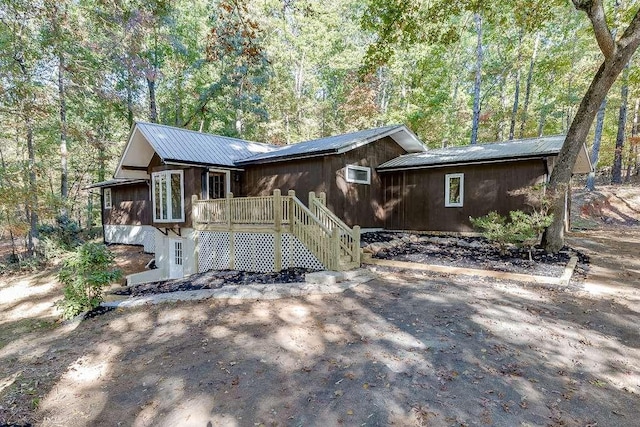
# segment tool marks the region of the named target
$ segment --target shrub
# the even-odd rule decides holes
[[[70,257],[65,260],[58,274],[58,278],[64,285],[64,298],[56,304],[62,311],[62,317],[66,319],[72,318],[84,311],[96,308],[103,301],[103,288],[120,279],[122,275],[121,270],[112,268],[114,257],[103,244],[87,243],[78,248]]]
[[[530,214],[518,210],[509,212],[509,218],[498,214],[497,212],[493,211],[483,217],[475,218],[469,217],[473,226],[481,231],[484,237],[497,243],[500,247],[502,253],[505,254],[508,244],[514,244],[519,247],[527,247],[529,250],[529,256],[531,260],[531,247],[537,244],[543,230],[551,224],[553,216],[534,211]]]

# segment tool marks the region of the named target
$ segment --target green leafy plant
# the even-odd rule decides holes
[[[62,311],[62,318],[69,319],[87,310],[95,309],[103,301],[103,288],[123,277],[120,269],[112,268],[114,257],[103,244],[87,243],[81,246],[70,256],[64,262],[58,274],[58,278],[64,285],[63,293],[65,297],[56,304]]]
[[[526,204],[531,207],[531,212],[527,213],[520,210],[510,211],[508,217],[500,215],[495,210],[482,217],[476,218],[469,217],[473,227],[481,231],[484,237],[498,244],[503,255],[509,244],[528,248],[531,261],[531,249],[539,240],[542,233],[551,223],[554,215],[548,213],[553,200],[553,196],[546,192],[544,184],[539,184],[533,186],[513,191],[508,194],[515,196],[524,196]]]

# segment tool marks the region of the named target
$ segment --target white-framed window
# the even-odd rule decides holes
[[[154,222],[184,222],[184,176],[182,170],[170,170],[152,173],[152,192],[154,212]]]
[[[371,180],[371,168],[362,166],[354,165],[346,165],[345,176],[347,182],[362,184],[370,184]]]
[[[223,198],[227,196],[227,193],[231,192],[230,183],[231,180],[230,171],[224,170],[210,169],[207,174],[206,193],[206,197],[209,199]]]
[[[464,173],[456,173],[452,174],[445,174],[445,207],[462,207],[464,200]]]
[[[111,209],[112,207],[112,192],[110,188],[106,188],[105,190],[104,188],[104,208],[107,209]]]

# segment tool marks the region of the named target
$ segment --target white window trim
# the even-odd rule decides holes
[[[104,208],[107,209],[112,209],[113,204],[112,201],[112,192],[111,188],[105,188],[104,191]]]
[[[372,168],[363,166],[355,165],[346,165],[345,172],[345,179],[347,182],[361,184],[370,184],[371,182],[371,169]],[[363,171],[367,172],[367,180],[350,179],[349,176],[349,169]]]
[[[462,207],[464,203],[464,173],[455,173],[451,174],[445,174],[445,207]],[[450,181],[455,178],[460,178],[460,201],[457,203],[450,203]]]
[[[185,220],[184,207],[185,209],[184,196],[184,170],[166,170],[152,173],[152,180],[151,178],[152,186],[152,200],[153,222],[160,223],[167,223],[184,222]],[[155,199],[156,195],[155,188],[155,178],[161,175],[166,175],[167,182],[165,198],[166,196],[166,203],[164,207],[167,209],[167,219],[158,218],[158,214],[156,211],[156,206]],[[174,217],[170,201],[171,199],[171,175],[177,173],[180,175],[181,207],[180,217],[178,218]]]
[[[210,173],[225,173],[225,192],[224,196],[226,197],[229,192],[230,194],[231,190],[231,174],[230,170],[220,169],[209,169],[207,173],[206,186],[206,194],[207,200],[209,197],[209,183]]]

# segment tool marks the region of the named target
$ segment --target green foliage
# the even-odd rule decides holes
[[[475,218],[469,217],[473,226],[481,231],[484,237],[499,244],[500,248],[504,253],[509,244],[514,244],[519,247],[530,247],[536,244],[542,231],[552,223],[553,216],[535,212],[529,214],[519,210],[509,212],[508,218],[493,211],[483,217]]]
[[[112,268],[114,256],[103,244],[87,243],[78,248],[64,263],[58,274],[58,278],[64,285],[64,298],[56,304],[62,311],[62,317],[66,319],[72,318],[84,311],[93,309],[99,305],[103,299],[103,288],[121,278],[122,274],[120,270]]]

